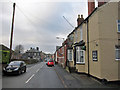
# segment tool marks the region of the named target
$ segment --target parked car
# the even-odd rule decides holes
[[[54,61],[52,59],[50,60],[45,64],[49,66],[54,66]]]
[[[22,74],[24,72],[25,74],[26,70],[26,65],[24,61],[11,61],[8,65],[3,68],[3,75],[6,74]]]

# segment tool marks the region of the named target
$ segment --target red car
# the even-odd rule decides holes
[[[45,64],[49,66],[54,66],[54,61],[53,60],[50,60]]]

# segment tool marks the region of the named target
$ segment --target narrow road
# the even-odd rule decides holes
[[[15,76],[14,75],[10,76],[3,76],[2,83],[3,81],[2,85],[3,83],[3,88],[64,88],[64,84],[57,74],[54,68],[56,67],[51,67],[45,66],[47,65],[43,62],[42,62],[40,63],[39,63],[31,67],[27,68],[27,72],[23,74]]]

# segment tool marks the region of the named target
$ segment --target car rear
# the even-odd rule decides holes
[[[49,66],[54,66],[54,61],[53,60],[49,60],[47,64]]]

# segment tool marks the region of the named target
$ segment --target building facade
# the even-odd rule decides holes
[[[27,50],[25,55],[26,55],[27,60],[28,59],[32,59],[41,60],[41,50],[40,52],[38,47],[36,47],[36,49],[31,47],[30,50]]]
[[[75,69],[76,72],[83,73],[90,75],[97,78],[101,80],[114,81],[120,81],[120,2],[98,2],[98,7],[96,8],[93,7],[95,6],[90,6],[95,4],[93,3],[89,3],[88,1],[88,4],[91,4],[88,8],[88,10],[89,16],[84,20],[83,18],[82,20],[74,30],[68,35],[67,40],[68,40],[67,45],[67,53],[63,53],[67,55],[63,55],[63,56],[67,56],[67,66]],[[56,51],[56,55],[59,56],[57,55],[64,52],[58,51],[62,49],[64,46],[64,45]],[[62,62],[65,62],[65,59],[63,59]],[[77,17],[80,18],[80,15]],[[58,60],[59,62],[62,60]],[[92,11],[91,9],[89,8],[92,8]],[[76,20],[79,21],[79,19]]]
[[[74,42],[76,42],[79,44],[76,44],[76,52],[73,53],[76,53],[76,68],[77,72],[86,73],[100,79],[105,79],[109,81],[115,81],[120,80],[120,2],[108,2],[100,7],[96,8],[84,21],[78,28],[77,26],[77,33],[79,33],[76,37],[80,39],[74,39]],[[77,34],[73,35],[76,36],[76,35]],[[84,43],[79,43],[82,42]]]

